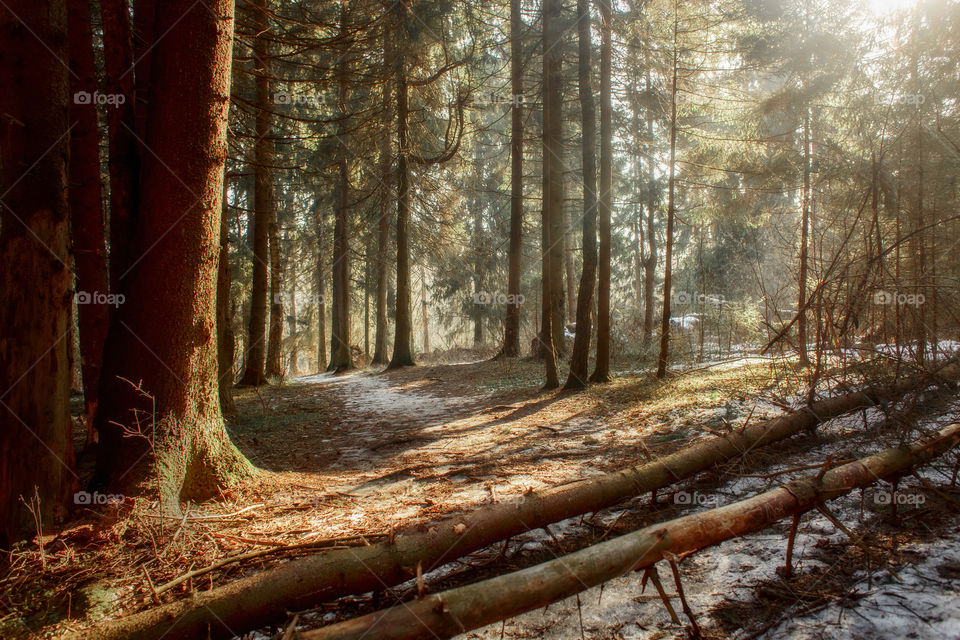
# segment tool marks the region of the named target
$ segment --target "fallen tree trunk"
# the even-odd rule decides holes
[[[562,520],[609,507],[630,498],[673,484],[760,446],[779,442],[837,416],[892,401],[915,389],[960,378],[960,364],[953,363],[932,374],[905,379],[895,383],[818,401],[806,408],[717,437],[708,438],[663,458],[593,479],[576,482],[542,492],[529,492],[523,498],[398,532],[391,540],[365,547],[337,550],[292,561],[176,602],[99,625],[75,637],[102,640],[139,639],[150,640],[204,637],[225,638],[278,621],[290,610],[308,608],[320,602],[397,585],[415,576],[419,564],[423,573],[509,537]]]
[[[448,638],[555,602],[632,571],[651,566],[669,554],[689,553],[741,535],[762,529],[789,515],[802,513],[816,507],[823,501],[844,495],[853,490],[908,471],[945,452],[960,442],[960,424],[955,424],[940,431],[934,439],[922,440],[908,447],[900,447],[829,470],[822,477],[812,476],[730,505],[660,523],[530,568],[436,594],[411,602],[299,635],[302,640],[359,640],[364,637],[382,640],[407,640]]]

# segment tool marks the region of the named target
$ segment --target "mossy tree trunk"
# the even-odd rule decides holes
[[[230,0],[218,0],[207,6],[193,5],[187,0],[172,0],[157,17],[154,32],[167,34],[153,47],[153,98],[145,124],[147,154],[142,157],[141,204],[128,246],[140,257],[127,276],[126,298],[108,335],[97,424],[102,436],[96,483],[122,489],[148,472],[151,446],[164,501],[172,505],[183,499],[205,499],[236,477],[250,473],[253,468],[231,443],[225,429],[218,399],[216,295],[230,78],[234,3]],[[139,431],[144,437],[125,438],[125,428]]]

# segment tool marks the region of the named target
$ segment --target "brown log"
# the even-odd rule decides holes
[[[428,596],[422,599],[316,630],[299,633],[302,640],[359,640],[364,637],[385,640],[407,640],[447,638],[545,606],[627,573],[650,566],[665,557],[693,552],[741,535],[763,529],[783,518],[814,508],[823,501],[839,497],[853,490],[910,470],[945,452],[960,442],[960,422],[943,429],[933,438],[925,438],[907,447],[898,447],[827,471],[820,479],[814,475],[733,504],[661,523],[520,571]]]
[[[292,561],[177,602],[106,623],[92,630],[87,637],[103,640],[126,638],[160,639],[193,638],[209,633],[211,638],[229,638],[240,632],[263,626],[282,618],[288,610],[306,608],[347,595],[376,590],[402,583],[414,576],[419,563],[423,573],[496,542],[565,519],[609,507],[630,498],[678,482],[760,446],[776,443],[838,416],[894,400],[912,390],[928,386],[931,382],[960,379],[960,364],[950,364],[932,376],[914,377],[887,385],[815,402],[810,407],[722,436],[708,438],[661,459],[589,480],[576,482],[542,492],[529,492],[520,499],[398,532],[393,540],[355,549],[340,550]]]

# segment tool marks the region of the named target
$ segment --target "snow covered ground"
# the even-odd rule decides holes
[[[830,638],[856,640],[901,640],[905,638],[960,639],[960,516],[924,536],[911,535],[926,528],[923,518],[912,518],[918,502],[939,499],[911,477],[902,482],[899,491],[902,539],[897,543],[897,557],[910,559],[896,569],[900,582],[875,562],[869,571],[859,555],[852,561],[850,551],[861,551],[843,532],[817,511],[803,516],[794,548],[794,575],[810,578],[789,582],[776,571],[783,563],[789,522],[700,551],[682,561],[680,566],[686,598],[706,636],[737,640]],[[678,600],[672,600],[682,624],[673,624],[650,583],[641,595],[642,573],[631,573],[547,607],[459,636],[464,639],[539,638],[546,640],[573,640],[579,638],[659,639],[688,637],[689,621],[683,616]],[[863,433],[863,419],[859,414],[832,421],[820,430],[823,444],[768,469],[766,473],[824,461],[828,455],[861,457],[892,445],[889,439]],[[831,501],[830,508],[857,536],[866,536],[876,528],[897,535],[898,527],[882,522],[889,509],[889,485],[880,485]],[[684,513],[726,504],[774,487],[786,479],[815,472],[807,471],[767,478],[734,477],[711,491],[682,488],[682,502],[696,504]],[[775,592],[777,613],[765,624],[737,609],[737,605],[753,602],[754,611],[765,606],[758,593]],[[920,472],[932,485],[948,485],[955,453]],[[812,595],[827,584],[837,574],[845,578],[846,592],[811,601]],[[550,537],[540,530],[517,539],[528,551],[549,544]],[[577,529],[577,518],[551,527],[555,535]],[[661,565],[659,573],[668,593],[675,593],[669,569]],[[926,425],[934,429],[958,418],[954,412]],[[622,512],[610,512],[599,522],[614,522]],[[737,615],[746,618],[743,628],[737,630]],[[870,552],[884,558],[884,549],[874,547]]]

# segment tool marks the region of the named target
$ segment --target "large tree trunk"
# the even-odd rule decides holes
[[[678,15],[674,15],[674,23],[671,98],[670,141],[668,180],[667,224],[665,243],[665,257],[660,344],[656,376],[661,379],[665,377],[669,358],[670,321],[671,311],[672,279],[672,253],[674,236],[675,200],[675,166],[677,123],[678,40]]]
[[[647,253],[644,263],[644,301],[642,346],[648,346],[652,338],[654,302],[654,290],[656,278],[656,269],[658,260],[655,215],[655,208],[651,200],[647,205],[646,217],[647,233],[646,231]],[[653,140],[653,114],[648,110],[647,117],[647,140]],[[653,181],[653,163],[648,161],[645,174],[648,184]],[[646,75],[645,87],[648,92],[652,88],[649,68]]]
[[[349,224],[350,207],[349,202],[350,185],[349,178],[349,151],[347,147],[350,134],[349,114],[347,108],[349,73],[349,51],[351,46],[348,3],[342,3],[340,13],[340,36],[342,43],[339,53],[336,71],[338,86],[338,119],[337,148],[339,177],[338,182],[338,200],[336,212],[334,235],[333,274],[333,323],[331,335],[331,353],[328,371],[342,372],[353,368],[351,349],[350,271],[351,267]]]
[[[289,261],[285,270],[288,278],[288,289],[284,299],[289,300],[288,329],[290,340],[290,351],[287,372],[290,377],[300,376],[299,363],[299,341],[297,319],[296,293],[297,285],[297,274],[296,269],[297,257],[292,240],[288,238]]]
[[[611,57],[612,53],[612,33],[610,0],[598,0],[601,23],[601,51],[600,134],[601,142],[599,196],[598,201],[599,229],[599,271],[597,348],[595,370],[591,377],[592,382],[605,382],[609,380],[610,330],[611,227],[612,153]]]
[[[387,346],[387,299],[391,212],[392,207],[393,163],[392,134],[394,111],[392,89],[391,66],[393,62],[392,34],[389,24],[383,26],[383,78],[382,86],[383,132],[380,139],[378,167],[381,178],[381,194],[377,233],[377,241],[375,311],[376,323],[372,364],[383,365],[388,363]]]
[[[69,346],[71,291],[68,245],[69,215],[67,200],[69,81],[62,60],[67,59],[67,13],[63,0],[40,3],[30,0],[13,0],[0,11],[0,111],[3,115],[0,142],[0,192],[4,193],[0,216],[0,434],[0,549],[29,533],[36,533],[32,517],[20,500],[28,502],[39,496],[39,517],[47,528],[58,514],[62,516],[74,482],[72,438],[68,408],[70,389]]]
[[[564,267],[564,320],[562,324],[564,328],[575,316],[576,302],[578,287],[577,287],[574,233],[573,212],[570,203],[565,203],[563,209],[563,245]],[[565,341],[563,345],[562,354],[566,354]]]
[[[242,384],[256,386],[266,383],[265,371],[267,339],[266,332],[269,232],[274,216],[271,167],[273,163],[273,144],[270,138],[272,125],[268,55],[269,20],[266,8],[266,0],[251,0],[252,20],[258,36],[254,38],[254,74],[256,78],[256,95],[257,109],[255,125],[254,166],[255,175],[253,229],[253,270],[245,370],[241,379]]]
[[[398,53],[394,61],[397,87],[397,124],[398,130],[397,195],[398,200],[396,230],[397,242],[396,271],[396,304],[394,349],[388,368],[392,369],[401,367],[414,365],[412,350],[412,338],[410,270],[410,256],[408,230],[410,215],[409,153],[408,142],[408,94],[406,60],[404,49],[406,42],[401,42]],[[398,0],[394,8],[397,18],[396,34],[405,34],[407,15],[409,8],[409,0]]]
[[[649,526],[645,528],[526,569],[439,593],[317,630],[298,633],[305,640],[360,640],[374,636],[379,640],[408,640],[450,638],[500,620],[504,620],[563,599],[627,573],[651,566],[669,555],[685,555],[738,536],[761,530],[788,516],[805,512],[854,490],[906,473],[951,449],[960,441],[960,424],[954,424],[908,447],[899,447],[831,469],[820,476],[809,476],[742,501]]]
[[[78,100],[79,96],[93,96],[97,89],[89,2],[72,0],[68,5],[70,66],[72,70],[70,116],[75,123],[70,136],[69,199],[78,302],[79,341],[88,442],[97,439],[92,424],[96,409],[104,343],[109,326],[111,306],[98,301],[98,296],[105,296],[109,290],[107,271],[105,232],[100,173],[99,138],[96,103],[91,99],[86,101]]]
[[[392,540],[361,548],[338,550],[284,564],[260,573],[199,594],[195,598],[150,610],[92,629],[89,637],[99,640],[119,640],[134,634],[142,640],[192,638],[209,630],[213,638],[233,637],[236,630],[256,628],[280,619],[286,611],[309,607],[344,596],[389,587],[409,580],[418,564],[425,573],[453,560],[520,533],[614,505],[622,501],[682,481],[723,462],[734,459],[761,446],[769,446],[808,430],[823,422],[851,412],[882,404],[888,405],[912,390],[920,390],[936,383],[951,383],[960,378],[960,365],[954,363],[934,373],[816,402],[808,407],[768,421],[753,424],[725,436],[711,437],[660,459],[595,478],[561,486],[542,492],[529,492],[519,501],[503,502],[471,513],[446,519],[425,530],[418,528],[397,532]],[[178,619],[178,625],[171,631],[169,619]]]
[[[142,156],[147,127],[148,109],[152,103],[155,91],[152,72],[152,67],[154,56],[154,45],[157,36],[156,25],[157,0],[133,0],[133,25],[131,34],[132,48],[131,65],[121,70],[122,78],[133,75],[136,99],[135,116],[135,130],[138,152]],[[130,236],[128,232],[124,237]]]
[[[499,355],[503,357],[517,357],[520,353],[520,293],[522,258],[523,198],[523,123],[522,98],[523,27],[520,0],[511,0],[510,9],[511,30],[510,34],[511,46],[511,198],[510,233],[508,255],[508,300],[504,325],[504,343]]]
[[[216,289],[233,25],[233,1],[219,0],[207,6],[191,4],[190,0],[171,0],[157,18],[156,31],[166,34],[153,48],[154,98],[147,121],[145,145],[153,152],[144,157],[141,207],[129,246],[141,257],[129,274],[125,301],[107,339],[97,425],[102,435],[96,484],[123,488],[144,477],[151,448],[162,500],[175,508],[180,499],[207,499],[231,480],[250,472],[251,467],[228,439],[218,401]],[[168,167],[190,168],[175,175]]]
[[[364,359],[364,363],[369,362],[370,358],[370,293],[371,265],[373,257],[372,235],[367,235],[364,242],[364,277],[363,281],[364,299],[363,314],[364,318],[363,322],[364,326],[364,346],[363,351]]]
[[[107,121],[109,152],[110,192],[110,246],[109,250],[110,288],[115,293],[123,290],[123,277],[132,262],[125,245],[130,235],[130,227],[137,208],[140,159],[136,137],[136,98],[146,98],[146,91],[135,92],[135,79],[145,75],[149,68],[149,54],[144,53],[137,66],[133,64],[133,45],[128,1],[124,0],[101,0],[100,5],[103,35],[106,89],[109,94],[124,96],[107,107]],[[139,2],[138,8],[145,3]],[[146,85],[146,78],[141,81]]]
[[[654,207],[648,203],[646,218],[647,229],[646,238],[648,248],[644,263],[644,300],[642,345],[649,345],[652,337],[654,296],[657,260],[657,246]]]
[[[477,296],[483,291],[483,279],[485,275],[484,260],[486,251],[483,240],[482,217],[482,205],[479,197],[472,197],[470,202],[473,209],[472,232],[471,244],[473,245],[474,261],[472,273],[474,300],[473,309],[473,346],[476,348],[482,345],[484,340],[483,333],[483,326],[484,312],[482,302]],[[482,188],[479,178],[473,186],[478,193]],[[478,166],[481,161],[477,154],[475,154],[474,161]]]
[[[596,284],[597,252],[596,224],[597,220],[596,167],[596,113],[591,78],[591,52],[592,48],[590,8],[589,0],[577,0],[577,16],[579,47],[578,71],[579,77],[579,96],[582,114],[583,216],[583,267],[576,306],[576,329],[569,374],[565,385],[565,389],[580,389],[586,387],[587,381],[594,291]]]
[[[231,274],[229,256],[229,236],[227,220],[228,206],[228,186],[226,177],[224,177],[223,198],[220,229],[216,299],[218,362],[218,392],[221,410],[224,415],[232,415],[237,412],[232,393],[234,378],[233,368],[235,345],[235,338],[232,325],[231,300]]]
[[[562,279],[562,215],[563,195],[562,138],[562,73],[559,46],[561,39],[559,23],[563,0],[543,0],[543,150],[542,259],[542,290],[541,305],[542,311],[540,341],[545,363],[545,389],[552,389],[559,386],[557,366],[557,323],[562,323],[563,290]]]
[[[318,318],[317,329],[317,373],[325,371],[327,367],[326,336],[326,301],[325,296],[326,284],[324,244],[325,230],[323,216],[323,209],[320,203],[320,197],[318,193],[314,205],[314,221],[316,240],[314,285],[316,293],[316,302]]]
[[[271,220],[268,228],[270,265],[269,330],[267,353],[265,367],[265,374],[267,378],[282,377],[281,354],[283,330],[284,304],[284,281],[285,277],[277,208],[273,200]]]

